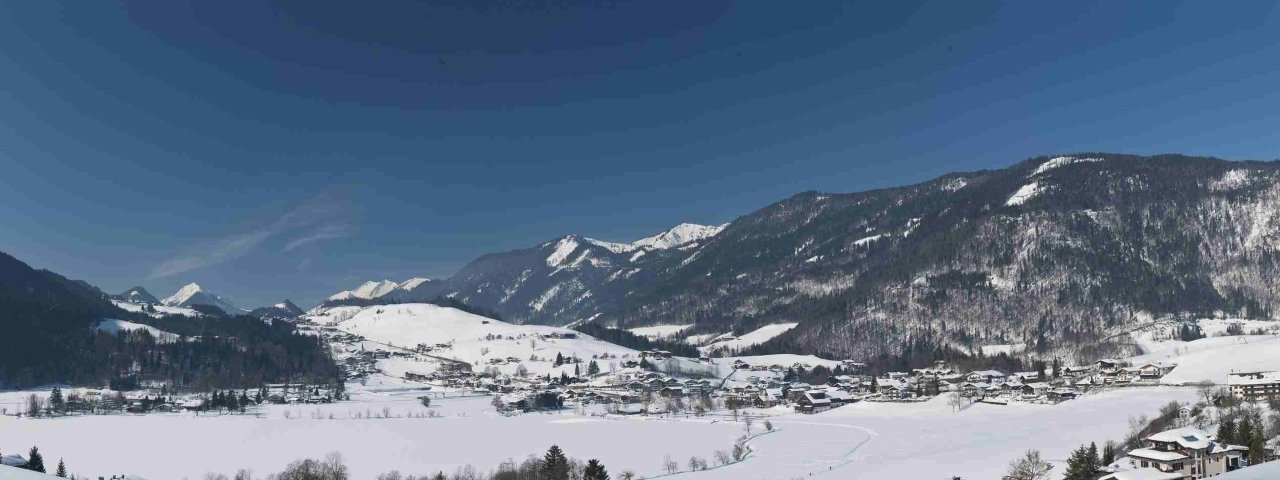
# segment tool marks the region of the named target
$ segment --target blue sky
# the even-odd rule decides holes
[[[466,0],[435,2],[74,2],[0,2],[0,251],[115,292],[140,283],[161,297],[192,280],[249,308],[289,297],[305,306],[369,278],[445,277],[481,253],[526,247],[568,232],[610,240],[633,240],[681,222],[721,223],[803,190],[846,192],[921,181],[952,171],[998,168],[1035,155],[1082,151],[1205,154],[1231,159],[1276,159],[1280,105],[1280,11],[1265,2],[930,2],[805,3],[703,1],[555,2],[554,7]]]

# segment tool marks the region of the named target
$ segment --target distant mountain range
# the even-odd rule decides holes
[[[111,295],[110,299],[117,302],[121,306],[133,311],[139,311],[142,306],[152,307],[152,312],[156,315],[170,314],[199,315],[199,311],[208,311],[206,307],[215,307],[224,314],[231,315],[247,314],[265,319],[293,319],[305,313],[302,309],[287,299],[279,303],[250,310],[239,307],[222,296],[204,290],[199,284],[189,283],[170,296],[163,299],[158,299],[143,287],[135,287],[118,294]],[[155,310],[155,306],[161,306],[161,310]],[[162,307],[173,307],[168,309]]]
[[[721,231],[724,226],[709,226],[686,223],[631,243],[608,242],[570,234],[528,249],[485,255],[462,268],[457,274],[442,280],[413,279],[398,283],[385,280],[368,282],[355,289],[332,295],[317,310],[342,305],[426,301],[442,295],[452,297],[466,304],[495,311],[505,319],[514,322],[563,325],[607,309],[619,306],[618,299],[626,292],[609,290],[615,285],[626,286],[630,278],[643,271],[643,267],[666,258],[682,257],[697,251],[701,245]]]
[[[1227,315],[1268,319],[1280,303],[1280,269],[1280,164],[1170,155],[1081,154],[1033,158],[1004,169],[950,174],[920,184],[848,194],[801,193],[741,217],[724,226],[683,225],[636,242],[616,244],[570,234],[530,248],[481,256],[450,278],[423,283],[411,293],[392,295],[391,281],[360,289],[373,296],[361,300],[394,303],[441,295],[501,313],[508,321],[560,325],[590,322],[626,327],[656,324],[696,324],[689,332],[745,331],[768,323],[801,323],[760,348],[858,356],[891,351],[920,340],[966,350],[985,344],[1023,343],[1040,352],[1075,352],[1108,338],[1112,332],[1156,318]],[[1103,345],[1103,349],[1132,349],[1125,345]]]

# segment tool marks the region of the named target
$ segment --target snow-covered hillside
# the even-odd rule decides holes
[[[196,317],[204,315],[194,309],[161,305],[149,305],[117,300],[112,300],[112,303],[121,309],[132,312],[144,312],[153,317],[159,318],[165,315],[179,315],[191,317]]]
[[[682,223],[673,228],[655,235],[638,240],[630,245],[635,248],[666,249],[675,247],[714,236],[720,232],[726,225],[711,226],[688,223]]]
[[[115,319],[103,319],[95,327],[96,331],[101,331],[113,334],[117,334],[121,332],[131,332],[137,330],[146,330],[155,338],[157,342],[174,342],[181,338],[179,335],[149,326],[133,322]]]
[[[398,304],[362,308],[348,318],[332,324],[340,330],[358,335],[368,340],[410,349],[420,344],[432,345],[448,344],[448,347],[433,349],[432,355],[469,362],[477,371],[492,366],[504,373],[514,373],[520,364],[533,374],[557,374],[562,370],[572,375],[573,365],[564,365],[555,369],[553,362],[557,355],[579,358],[586,362],[593,358],[606,355],[622,358],[634,356],[639,353],[565,328],[531,325],[514,325],[446,307],[429,304]],[[601,368],[608,371],[608,361],[601,361]],[[502,363],[491,363],[491,359],[502,359]]]
[[[730,351],[730,352],[739,350],[762,343],[796,327],[799,323],[778,323],[764,326],[746,334],[737,337],[727,334],[712,340],[709,344],[699,347],[699,351],[705,353],[718,350]]]

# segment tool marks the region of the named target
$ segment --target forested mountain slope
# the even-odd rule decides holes
[[[1104,342],[1113,332],[1154,318],[1226,315],[1268,319],[1280,304],[1280,292],[1275,285],[1280,235],[1280,164],[1170,155],[1150,156],[1087,153],[1029,159],[1004,169],[950,174],[916,185],[845,194],[802,193],[757,210],[721,227],[684,226],[651,238],[680,239],[672,242],[611,243],[571,234],[527,249],[484,255],[447,279],[432,282],[413,292],[424,299],[443,295],[521,323],[568,325],[590,322],[622,328],[656,324],[696,325],[687,333],[736,331],[740,334],[768,323],[797,322],[801,325],[758,349],[859,357],[895,351],[909,342],[969,351],[982,344],[1027,343],[1034,351],[1071,354],[1090,347],[1095,355],[1126,349],[1124,344]],[[409,298],[374,298],[365,303],[402,303]]]

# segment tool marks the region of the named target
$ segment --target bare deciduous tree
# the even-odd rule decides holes
[[[674,474],[678,469],[678,464],[669,454],[664,456],[663,466],[664,470],[669,474]]]
[[[1053,466],[1044,460],[1038,450],[1032,449],[1027,452],[1023,457],[1011,462],[1009,472],[1004,478],[1004,480],[1046,480],[1050,478],[1050,473]]]

